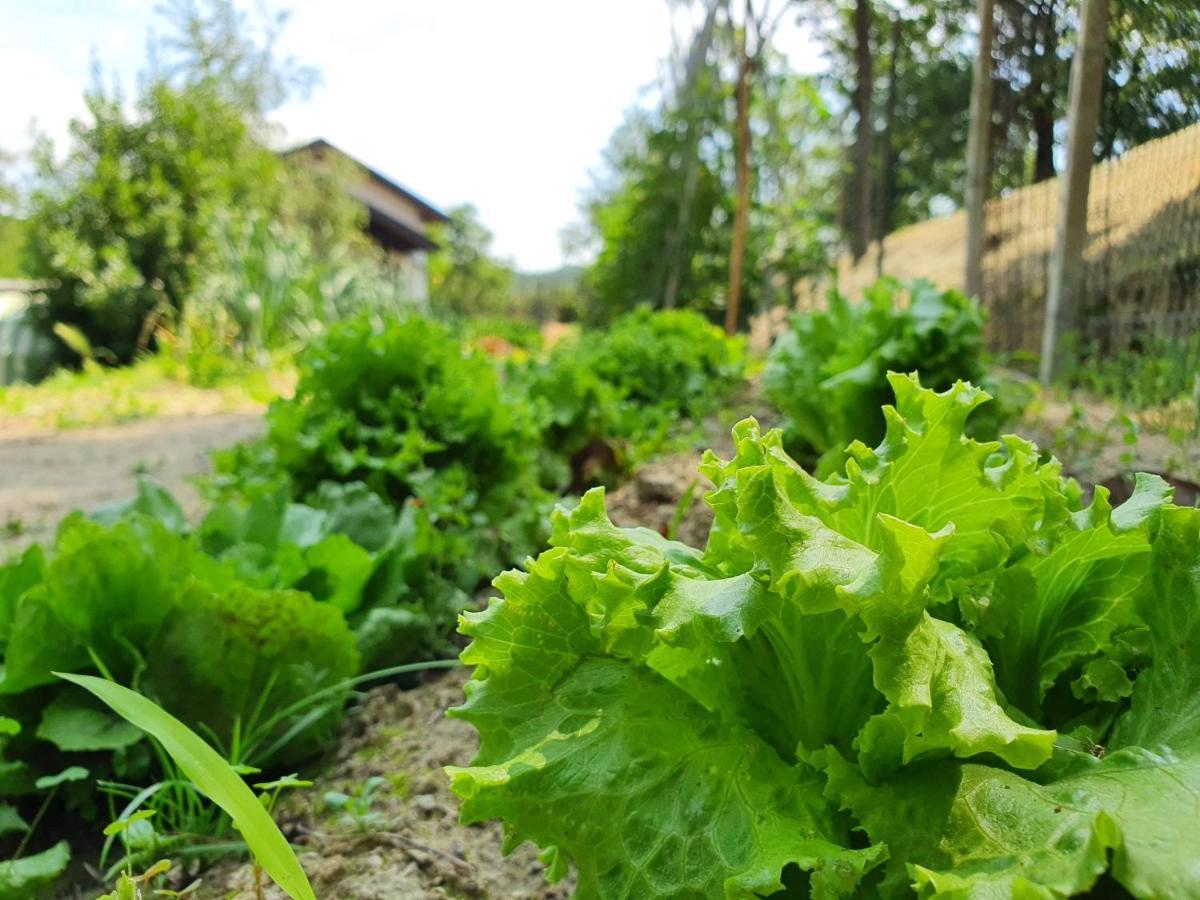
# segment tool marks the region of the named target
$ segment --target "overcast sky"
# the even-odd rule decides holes
[[[275,115],[293,143],[321,136],[441,207],[473,202],[496,237],[495,250],[525,270],[552,269],[562,263],[559,230],[577,218],[577,203],[609,137],[642,89],[656,80],[660,61],[671,49],[671,23],[665,0],[295,0],[270,7],[292,9],[283,50],[321,70],[323,81],[307,101],[290,104]],[[0,0],[0,148],[19,151],[29,147],[30,123],[60,140],[72,115],[79,115],[93,57],[131,89],[144,61],[147,32],[156,25],[155,0]],[[817,65],[813,50],[790,20],[781,29],[780,42],[798,68],[812,71]]]

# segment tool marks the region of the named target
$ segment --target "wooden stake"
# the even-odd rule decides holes
[[[1055,243],[1050,265],[1039,376],[1046,385],[1064,368],[1071,335],[1075,333],[1084,271],[1083,252],[1087,237],[1087,212],[1094,144],[1098,127],[1104,74],[1109,0],[1082,0],[1079,42],[1072,65],[1069,98],[1066,168],[1060,180],[1060,197]]]
[[[979,20],[979,46],[974,65],[970,103],[965,202],[967,221],[965,274],[966,294],[979,298],[982,290],[982,259],[984,228],[984,210],[990,186],[990,142],[992,86],[992,46],[994,39],[994,12],[995,0],[977,0],[977,13]]]

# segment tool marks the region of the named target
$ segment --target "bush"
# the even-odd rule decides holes
[[[746,363],[744,344],[740,338],[730,338],[701,315],[687,310],[655,311],[642,307],[615,320],[607,331],[597,333],[596,338],[586,350],[589,362],[597,374],[616,388],[622,400],[641,409],[651,409],[680,418],[698,421],[721,406],[730,395],[742,386]]]
[[[765,396],[782,412],[789,448],[798,455],[829,456],[822,468],[834,466],[847,444],[856,439],[872,445],[883,437],[885,422],[880,410],[891,396],[886,376],[889,371],[918,371],[925,385],[941,391],[960,379],[979,382],[983,375],[982,354],[983,313],[969,298],[956,291],[940,291],[923,279],[907,285],[886,277],[868,289],[861,303],[852,303],[835,291],[830,291],[827,310],[792,315],[789,330],[779,337],[771,349],[764,377]]]
[[[655,311],[643,308],[618,319],[609,330],[586,330],[555,345],[542,356],[511,367],[513,384],[530,397],[537,420],[546,461],[543,470],[548,485],[560,491],[611,482],[641,459],[661,451],[682,435],[694,433],[695,426],[744,386],[746,358],[742,340],[729,338],[698,314],[687,311]]]
[[[1193,397],[1197,390],[1197,378],[1200,371],[1200,336],[1168,337],[1149,336],[1142,339],[1137,347],[1105,354],[1097,347],[1086,348],[1080,360],[1067,377],[1070,386],[1111,398],[1137,409],[1147,409],[1164,406],[1181,399]]]
[[[200,85],[178,91],[158,82],[143,92],[131,117],[120,98],[95,89],[86,97],[90,120],[72,123],[73,144],[61,164],[47,145],[38,156],[39,185],[30,198],[26,234],[27,269],[31,278],[49,282],[40,321],[47,334],[57,321],[78,327],[96,348],[103,347],[124,363],[150,342],[156,321],[171,321],[182,312],[213,252],[214,217],[221,210],[273,207],[282,182],[278,158],[254,142],[238,110],[225,103],[211,86]]]

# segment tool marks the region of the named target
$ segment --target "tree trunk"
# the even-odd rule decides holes
[[[1039,101],[1032,111],[1035,140],[1034,183],[1041,182],[1055,177],[1057,173],[1054,164],[1054,125],[1053,110],[1048,108],[1048,104],[1044,99]]]
[[[877,236],[878,243],[877,276],[882,276],[884,271],[885,239],[891,228],[893,217],[895,194],[894,128],[898,101],[898,59],[901,52],[901,21],[898,13],[893,13],[890,32],[890,51],[887,98],[886,97],[880,182],[880,194]]]
[[[1055,136],[1054,132],[1055,118],[1056,71],[1058,64],[1057,51],[1058,37],[1056,12],[1052,3],[1045,2],[1038,4],[1033,14],[1035,22],[1031,37],[1037,49],[1031,59],[1030,73],[1031,116],[1035,140],[1034,183],[1054,178],[1057,173],[1054,162]]]
[[[977,11],[979,22],[979,44],[974,66],[971,97],[967,157],[967,180],[964,198],[967,218],[965,285],[967,295],[978,298],[982,291],[982,261],[985,205],[989,191],[991,163],[990,156],[992,81],[992,47],[995,31],[995,0],[977,0]]]
[[[855,110],[858,117],[853,182],[855,196],[852,211],[851,251],[855,262],[865,254],[872,235],[871,163],[873,152],[873,106],[874,82],[873,61],[870,44],[871,18],[870,0],[856,0],[854,14],[855,49],[857,75],[855,98]]]
[[[1051,260],[1039,376],[1044,383],[1049,383],[1068,361],[1066,357],[1070,336],[1075,332],[1084,271],[1083,252],[1087,237],[1087,213],[1094,144],[1098,127],[1102,86],[1105,73],[1106,36],[1109,0],[1082,0],[1078,47],[1072,64],[1069,97],[1067,157],[1061,188],[1055,244]]]
[[[670,309],[677,305],[683,265],[683,246],[699,176],[699,142],[702,136],[691,116],[687,118],[685,174],[683,189],[680,198],[676,222],[667,239],[666,258],[668,269],[663,300],[664,307]],[[704,23],[690,48],[684,81],[675,105],[680,109],[686,109],[713,42],[717,12],[722,4],[716,0],[709,5]]]
[[[749,157],[750,151],[749,104],[751,60],[748,53],[746,32],[753,21],[751,0],[745,0],[745,20],[738,36],[738,76],[736,92],[736,201],[730,262],[729,285],[724,328],[729,335],[737,332],[739,324],[744,259],[748,225],[749,199]]]

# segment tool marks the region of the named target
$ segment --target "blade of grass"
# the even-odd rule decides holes
[[[185,776],[203,793],[231,817],[259,864],[293,900],[316,900],[312,888],[291,847],[252,791],[221,756],[180,721],[143,696],[120,685],[91,676],[55,673],[60,677],[91,692],[129,722],[155,737],[175,761]]]

